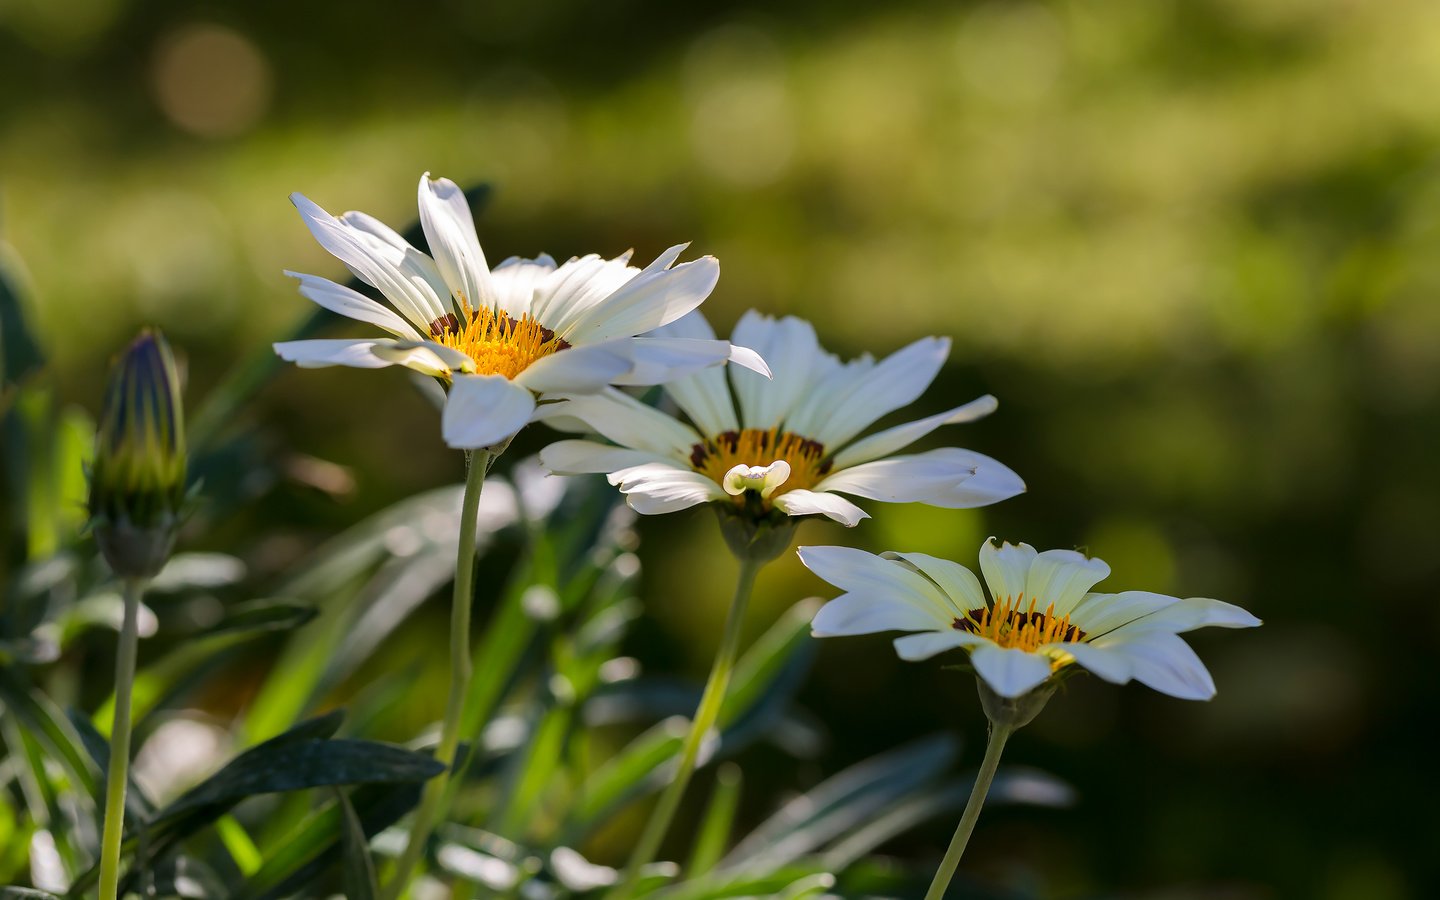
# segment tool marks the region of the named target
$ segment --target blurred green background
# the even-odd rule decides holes
[[[1432,719],[1440,521],[1440,7],[1431,0],[1158,0],[671,5],[646,1],[376,4],[101,0],[0,0],[0,234],[28,268],[34,325],[55,362],[59,399],[97,409],[106,360],[140,323],[159,324],[188,358],[190,399],[202,398],[230,366],[310,314],[282,267],[339,277],[343,270],[309,238],[285,197],[298,189],[333,211],[360,208],[400,227],[414,218],[414,185],[422,170],[496,188],[479,233],[489,256],[636,252],[645,261],[680,239],[722,259],[722,282],[705,309],[723,333],[747,307],[814,318],[826,345],[846,355],[888,352],[926,333],[954,337],[951,367],[906,417],[932,413],[988,391],[1002,400],[995,417],[933,439],[991,452],[1027,478],[1029,494],[979,514],[866,504],[875,517],[852,531],[807,524],[800,541],[931,552],[971,562],[984,535],[1088,550],[1113,564],[1109,589],[1140,588],[1233,600],[1267,620],[1260,631],[1193,635],[1220,688],[1211,705],[1081,679],[1010,746],[1009,761],[1043,767],[1078,787],[1072,810],[996,809],[985,815],[963,868],[978,877],[1056,897],[1385,899],[1440,896]],[[256,486],[248,517],[212,540],[262,569],[279,566],[368,511],[460,476],[460,459],[441,445],[434,415],[399,372],[286,371],[244,416],[289,478]],[[941,728],[967,737],[966,765],[977,762],[984,726],[969,676],[896,661],[884,638],[827,642],[801,699],[833,736],[822,755],[801,765],[761,748],[744,756],[752,817],[845,764]],[[650,669],[704,677],[733,572],[707,512],[642,522],[648,616],[630,648]],[[789,560],[762,577],[753,633],[821,583]],[[424,658],[445,618],[441,606],[394,642],[396,658]],[[939,822],[886,849],[913,860],[939,857],[950,828]],[[546,434],[531,428],[511,456],[541,447]],[[244,705],[244,684],[216,707]]]

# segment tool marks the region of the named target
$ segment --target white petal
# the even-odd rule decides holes
[[[1025,484],[1012,470],[988,456],[960,448],[942,448],[919,455],[950,458],[955,465],[969,465],[975,467],[975,474],[927,502],[931,505],[947,508],[974,508],[990,505],[1015,496],[1025,491]]]
[[[571,396],[560,402],[542,408],[544,418],[562,416],[577,419],[616,444],[668,456],[679,461],[687,461],[695,445],[701,442],[700,436],[681,422],[619,391],[608,389],[598,394]]]
[[[1041,649],[1071,654],[1080,666],[1107,681],[1117,684],[1123,684],[1133,678],[1133,667],[1129,657],[1124,653],[1087,643],[1073,642],[1069,643],[1044,645]]]
[[[670,268],[670,264],[685,245],[679,245],[669,250],[639,274],[629,280],[607,297],[579,313],[572,322],[555,330],[572,343],[584,343],[638,335],[675,321],[700,305],[712,291],[719,277],[719,262],[708,256]]]
[[[704,434],[712,436],[740,429],[724,372],[718,368],[708,368],[666,383],[666,391]],[[695,311],[651,333],[651,336],[659,336],[707,341],[714,339],[714,332],[700,310]],[[743,349],[732,346],[732,362],[735,352]]]
[[[752,310],[743,315],[732,334],[732,344],[751,348],[769,363],[772,377],[768,380],[756,372],[732,367],[728,371],[737,398],[744,427],[765,429],[777,426],[801,400],[815,379],[823,357],[813,328],[809,323],[792,316],[778,320],[758,314]]]
[[[834,354],[820,353],[811,364],[811,381],[804,389],[802,399],[787,413],[784,423],[786,430],[817,439],[820,432],[847,414],[844,403],[855,387],[873,371],[875,364],[874,358],[866,354],[842,364]]]
[[[1070,612],[1072,622],[1083,630],[1091,640],[1110,633],[1122,626],[1179,602],[1178,598],[1146,591],[1128,591],[1117,593],[1089,593]]]
[[[1208,670],[1187,644],[1177,636],[1166,632],[1151,631],[1140,633],[1120,640],[1104,639],[1098,645],[1112,652],[1124,655],[1130,663],[1133,678],[1160,692],[1182,699],[1207,700],[1215,695],[1215,687]]]
[[[731,344],[728,361],[732,364],[739,366],[761,375],[768,379],[772,378],[772,373],[768,364],[759,353],[747,347]]]
[[[455,349],[430,341],[391,341],[377,346],[373,353],[395,364],[402,365],[428,375],[447,376],[453,372],[474,371],[474,363],[468,356]]]
[[[399,337],[412,340],[420,340],[421,336],[411,325],[393,311],[351,289],[321,277],[287,271],[283,273],[300,281],[299,292],[323,308],[349,318],[375,325]]]
[[[527,424],[535,405],[531,392],[501,375],[455,375],[442,416],[442,434],[447,444],[453,447],[468,449],[491,447],[511,437]]]
[[[869,514],[851,502],[836,494],[809,490],[790,490],[772,499],[773,506],[790,516],[823,515],[848,527],[853,527],[864,519],[869,518]]]
[[[424,317],[414,323],[424,332],[428,334],[429,324],[435,320],[428,315],[435,307],[450,311],[450,289],[431,258],[410,244],[405,238],[377,219],[359,211],[348,211],[338,217],[339,222],[350,229],[351,234],[371,249],[371,251],[394,267],[399,276],[425,303],[424,308],[415,310],[417,314]],[[433,306],[428,298],[435,298]]]
[[[385,342],[372,339],[321,339],[283,342],[273,344],[274,351],[283,359],[304,368],[316,368],[336,365],[363,368],[379,368],[394,364],[375,355],[374,350],[377,345]]]
[[[835,397],[832,406],[817,423],[817,431],[807,434],[828,447],[840,446],[888,413],[908,405],[920,397],[939,372],[949,352],[951,342],[945,338],[923,338],[892,354],[877,364],[842,396]]]
[[[407,250],[396,246],[368,231],[360,229],[333,216],[301,194],[293,193],[291,198],[307,227],[319,243],[344,263],[358,277],[379,290],[404,315],[419,328],[428,328],[428,324],[450,311],[449,297],[441,297],[423,275],[423,265],[414,259],[407,263]],[[422,257],[413,247],[408,252]]]
[[[1189,598],[1176,601],[1153,612],[1136,618],[1111,632],[1117,636],[1139,630],[1160,630],[1172,633],[1181,633],[1208,626],[1231,628],[1256,627],[1263,623],[1243,608],[1225,602],[1206,598]]]
[[[911,604],[893,598],[845,593],[827,603],[817,612],[812,622],[812,635],[818,637],[859,635],[893,631],[932,631],[937,625],[935,618]]]
[[[555,261],[548,255],[542,254],[533,260],[515,257],[508,258],[490,272],[491,288],[495,291],[497,307],[517,320],[528,313],[533,314],[534,296],[556,268]]]
[[[867,498],[892,502],[925,502],[942,497],[960,482],[970,477],[975,472],[969,465],[952,463],[949,459],[926,455],[897,457],[869,462],[833,473],[819,482],[816,491],[839,491]]]
[[[541,464],[550,472],[558,475],[607,474],[647,463],[667,461],[655,454],[583,440],[564,440],[553,443],[541,450],[539,456]]]
[[[957,610],[968,611],[987,608],[987,604],[978,578],[966,567],[953,561],[920,553],[887,552],[881,555],[886,558],[902,560],[936,583],[943,592],[951,598]]]
[[[933,416],[889,428],[856,442],[835,455],[834,464],[837,468],[844,468],[885,456],[900,450],[930,433],[942,425],[968,423],[990,414],[998,407],[998,401],[991,395],[985,395],[966,404]]]
[[[979,556],[981,570],[992,597],[998,604],[1022,595],[1025,587],[1027,571],[1031,562],[1037,554],[1034,548],[1027,544],[1012,545],[1006,541],[999,549],[995,547],[991,536],[982,545]]]
[[[536,286],[531,314],[559,333],[566,335],[582,314],[605,300],[642,271],[629,264],[630,252],[609,260],[593,254],[571,259],[556,269]]]
[[[624,352],[624,348],[609,343],[568,348],[537,360],[520,373],[515,380],[536,393],[558,392],[589,393],[598,391],[632,369],[632,362]]]
[[[617,385],[647,385],[664,384],[725,363],[730,357],[732,349],[728,341],[638,337],[605,342],[604,346],[621,346],[635,365],[630,373],[616,380]]]
[[[1049,659],[1042,655],[1014,648],[1003,648],[988,642],[971,649],[970,660],[976,671],[996,693],[1005,698],[1013,698],[1021,696],[1043,683],[1051,674],[1051,665]]]
[[[797,553],[803,564],[822,579],[848,593],[863,597],[889,599],[906,604],[931,616],[930,626],[949,627],[961,612],[955,605],[933,582],[901,563],[853,548],[837,546],[806,546],[798,549]]]
[[[611,473],[608,479],[626,495],[628,504],[639,513],[649,515],[673,512],[711,501],[726,499],[726,495],[717,484],[696,472],[666,463],[648,463]]]
[[[445,178],[431,179],[428,172],[420,177],[417,194],[421,224],[435,262],[453,295],[467,302],[472,308],[495,308],[498,299],[491,283],[489,267],[479,243],[472,214],[463,192],[453,181]]]
[[[933,631],[908,635],[895,639],[894,644],[896,651],[901,658],[910,661],[919,661],[927,659],[947,650],[968,646],[975,646],[986,643],[986,639],[970,633],[951,628],[943,631]]]
[[[1069,550],[1054,549],[1041,552],[1032,560],[1026,577],[1025,593],[1028,597],[1036,599],[1038,608],[1045,611],[1053,602],[1055,617],[1068,615],[1095,584],[1110,574],[1110,567],[1102,560]]]

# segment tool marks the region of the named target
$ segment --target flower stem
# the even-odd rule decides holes
[[[992,722],[985,754],[976,778],[968,801],[948,849],[925,896],[925,900],[941,900],[957,868],[996,772],[1005,743],[1014,730],[1014,726]]]
[[[467,454],[468,470],[461,515],[450,628],[450,686],[436,759],[446,764],[446,770],[426,783],[420,805],[411,827],[407,844],[383,895],[386,900],[395,900],[407,892],[411,875],[422,854],[435,823],[457,755],[460,721],[471,676],[470,629],[478,508],[484,481],[492,456],[489,450],[476,450]]]
[[[107,776],[100,865],[99,900],[115,900],[118,890],[131,735],[131,697],[138,643],[138,612],[144,583],[143,579],[131,578],[123,582],[124,607],[122,625],[117,644],[114,711]]]
[[[740,556],[740,569],[735,592],[726,620],[720,645],[689,732],[683,745],[678,768],[656,805],[628,862],[622,882],[608,894],[606,900],[620,900],[632,895],[644,866],[651,862],[672,822],[694,770],[706,736],[715,724],[720,712],[737,656],[741,627],[756,577],[765,561]]]

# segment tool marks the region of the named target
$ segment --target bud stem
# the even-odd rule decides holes
[[[753,556],[739,556],[740,570],[736,589],[725,624],[722,639],[698,708],[683,746],[678,768],[654,809],[626,867],[623,879],[617,887],[606,895],[606,900],[621,900],[632,895],[645,865],[652,861],[673,820],[695,767],[706,737],[717,721],[737,655],[741,627],[757,574],[769,558],[759,559]]]
[[[114,713],[110,744],[101,853],[99,900],[115,900],[118,890],[121,847],[129,764],[131,729],[131,695],[135,669],[138,639],[138,611],[144,584],[143,578],[124,579],[124,608],[122,625],[117,644]]]
[[[986,751],[966,806],[948,849],[925,896],[925,900],[942,900],[950,882],[954,875],[975,825],[996,772],[1005,743],[1016,727],[992,721]]]
[[[384,900],[396,900],[407,892],[411,875],[423,852],[445,798],[447,785],[456,765],[461,720],[471,676],[470,629],[478,508],[485,477],[494,455],[489,449],[467,452],[468,471],[463,498],[451,615],[450,640],[450,686],[436,759],[446,764],[446,771],[426,782],[420,806],[411,825],[407,844],[391,878],[383,893]]]

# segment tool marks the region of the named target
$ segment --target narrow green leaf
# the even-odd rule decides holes
[[[267,857],[260,870],[233,894],[230,900],[265,900],[292,896],[326,869],[340,853],[342,814],[336,805],[331,803],[315,811],[295,826]],[[421,791],[418,784],[368,786],[357,789],[349,798],[361,822],[363,833],[370,837],[397,821],[418,803]]]
[[[937,786],[928,786],[893,803],[879,815],[867,820],[824,853],[824,859],[833,871],[843,870],[886,842],[931,818],[956,814],[964,808],[974,783],[973,775]],[[1026,804],[1060,807],[1073,803],[1074,792],[1067,784],[1045,773],[1024,767],[1001,769],[992,783],[986,802],[987,807],[1006,804]]]
[[[900,797],[939,776],[950,765],[957,751],[956,742],[947,735],[936,735],[871,758],[840,772],[805,794],[789,802],[740,842],[721,863],[722,869],[747,873],[764,873],[791,862],[888,809]]]
[[[43,694],[20,683],[13,672],[0,668],[0,699],[21,722],[35,733],[51,756],[62,765],[93,803],[99,804],[101,771],[85,748],[84,741],[66,716]]]
[[[379,894],[374,864],[363,827],[358,815],[344,792],[337,789],[334,793],[341,813],[343,825],[343,856],[342,867],[346,900],[374,900]]]
[[[0,411],[4,410],[4,403],[12,389],[44,366],[45,357],[26,320],[20,274],[22,270],[18,257],[7,243],[0,242]]]
[[[822,895],[835,885],[836,878],[827,871],[804,877],[795,881],[777,894],[777,900],[801,900]]]
[[[259,869],[263,859],[253,840],[240,822],[233,815],[224,815],[217,820],[215,829],[218,836],[241,874],[247,876],[253,875]]]
[[[728,763],[719,767],[716,774],[715,783],[709,803],[696,835],[689,863],[685,870],[688,877],[693,878],[706,874],[718,863],[728,846],[741,792],[742,774],[738,766]]]
[[[737,663],[719,717],[719,723],[723,729],[742,712],[755,704],[760,695],[764,694],[799,647],[810,647],[809,626],[819,604],[816,600],[807,600],[796,604],[789,609],[745,652]]]

